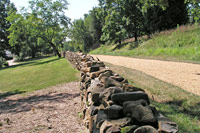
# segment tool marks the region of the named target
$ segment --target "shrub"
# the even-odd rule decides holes
[[[8,65],[9,67],[9,63],[8,62],[4,62],[4,64],[3,65],[7,67]]]
[[[0,67],[2,67],[6,61],[3,57],[0,57]]]

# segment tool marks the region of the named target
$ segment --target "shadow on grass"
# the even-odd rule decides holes
[[[122,43],[117,45],[111,50],[113,51],[121,48],[127,45],[129,43]]]
[[[6,98],[6,97],[14,95],[19,94],[25,93],[25,91],[24,91],[14,90],[16,91],[12,91],[4,93],[0,93],[0,99]]]
[[[36,59],[31,61],[22,63],[7,67],[1,68],[0,69],[0,70],[4,70],[10,68],[14,68],[24,66],[29,66],[40,65],[52,62],[62,59],[63,58],[55,58],[57,59],[53,59],[45,61],[38,61],[41,59]]]
[[[52,59],[47,61],[37,62],[31,64],[30,66],[39,65],[45,64],[56,61],[62,59],[60,58],[55,58],[57,59]]]
[[[162,104],[166,104],[170,106],[173,111],[173,112],[178,113],[183,113],[193,118],[195,117],[199,119],[197,120],[200,120],[200,102],[195,104],[195,105],[192,106],[188,105],[185,107],[184,103],[188,101],[186,100],[181,100],[177,101],[170,101],[162,103]],[[168,113],[170,112],[163,112],[167,114]]]
[[[36,95],[23,98],[15,100],[9,100],[11,99],[5,100],[1,100],[0,103],[0,114],[7,113],[17,113],[30,111],[34,107],[41,102],[47,101],[50,102],[65,102],[66,99],[69,100],[73,99],[80,96],[80,94],[78,93],[73,93],[75,94],[66,93],[54,94],[48,93],[50,94],[42,95]]]

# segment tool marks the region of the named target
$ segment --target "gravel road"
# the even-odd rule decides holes
[[[33,92],[23,95],[18,95],[20,94],[9,96],[4,95],[0,97],[0,133],[79,133],[83,131],[85,127],[80,123],[82,123],[77,113],[81,111],[80,100],[79,85],[76,81],[72,83],[68,83],[59,85],[45,89]]]
[[[200,66],[199,64],[195,64],[178,62],[163,61],[157,60],[139,59],[127,57],[115,56],[96,55],[92,55],[93,57],[97,57],[102,61],[107,62],[112,64],[126,67],[138,70],[159,79],[177,86],[185,90],[193,93],[200,96]]]

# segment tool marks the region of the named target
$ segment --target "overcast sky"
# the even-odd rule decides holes
[[[68,6],[68,10],[66,12],[66,16],[67,16],[72,19],[72,20],[81,18],[82,17],[83,19],[83,15],[87,13],[89,13],[87,12],[93,8],[93,7],[98,5],[98,1],[96,0],[68,0],[68,1],[70,5]],[[13,2],[19,11],[20,8],[24,6],[24,7],[28,7],[28,1],[30,0],[11,0],[11,2]]]

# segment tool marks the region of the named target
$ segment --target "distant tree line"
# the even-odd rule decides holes
[[[35,58],[38,54],[42,55],[49,54],[53,53],[59,57],[61,57],[60,52],[69,33],[69,27],[70,19],[64,15],[67,8],[68,4],[66,0],[30,0],[28,9],[23,8],[19,11],[15,8],[14,4],[9,1],[11,0],[1,0],[0,3],[0,27],[1,31],[0,32],[1,36],[0,41],[0,57],[5,57],[5,50],[9,50],[17,56],[21,61],[26,57],[31,56],[29,57]]]
[[[126,39],[131,38],[135,38],[135,41],[138,41],[138,37],[145,35],[149,36],[154,33],[173,28],[177,27],[178,25],[182,25],[190,23],[200,23],[200,4],[199,0],[99,0],[99,6],[92,9],[89,13],[84,16],[84,19],[78,19],[73,22],[71,26],[70,31],[71,46],[73,46],[86,52],[90,51],[92,49],[97,47],[101,44],[110,43],[118,43],[119,45]]]
[[[69,18],[65,16],[65,11],[67,10],[68,4],[67,0],[29,0],[29,9],[23,8],[18,12],[15,5],[8,0],[0,0],[0,58],[5,57],[5,50],[11,50],[19,59],[23,59],[28,56],[33,58],[39,55],[51,54],[53,53],[59,57],[61,56],[60,51],[64,50],[79,51],[87,52],[103,44],[110,43],[116,43],[120,45],[128,38],[135,38],[135,41],[138,41],[138,37],[145,35],[151,36],[153,33],[169,29],[174,28],[178,25],[181,25],[191,23],[200,23],[200,4],[199,0],[99,0],[99,5],[90,10],[88,14],[85,14],[83,19],[77,19],[71,22]]]

